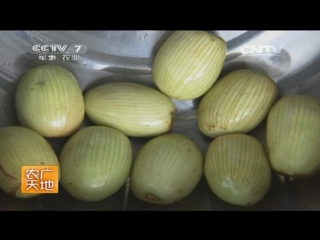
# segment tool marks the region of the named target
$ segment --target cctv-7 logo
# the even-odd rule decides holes
[[[81,50],[81,45],[74,45],[76,49],[77,48],[76,52],[79,52],[80,48]]]

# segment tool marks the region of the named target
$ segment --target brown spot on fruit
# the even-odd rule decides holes
[[[173,127],[174,121],[174,112],[170,111],[172,112],[170,112],[171,120],[169,128],[169,132]]]
[[[147,193],[146,198],[152,201],[161,201],[161,199],[156,196],[152,194],[148,194]]]
[[[69,185],[72,185],[72,183],[69,183]]]
[[[210,129],[213,128],[215,128],[215,124],[210,124],[206,126]]]
[[[42,81],[40,81],[36,83],[36,85],[43,86],[46,84]]]

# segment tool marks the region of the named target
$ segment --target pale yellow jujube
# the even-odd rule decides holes
[[[172,98],[180,100],[190,100],[195,99],[201,96],[210,89],[217,79],[222,69],[226,57],[227,49],[226,43],[223,39],[208,32],[202,31],[175,31],[165,42],[158,51],[152,65],[152,74],[154,82],[161,91]]]
[[[30,198],[40,195],[36,194],[21,193],[21,176],[22,166],[59,166],[58,158],[51,146],[44,138],[34,131],[20,126],[12,126],[8,127],[0,128],[0,188],[6,193],[18,198]],[[40,190],[40,181],[33,182],[32,188]],[[31,186],[24,186],[25,190]],[[61,175],[59,170],[59,179]],[[25,182],[29,185],[32,183]],[[52,184],[60,184],[55,182]]]
[[[198,146],[188,137],[184,135],[176,133],[169,133],[154,138],[147,142],[138,153],[133,165],[131,175],[131,188],[135,196],[141,200],[144,201],[156,204],[170,204],[181,200],[191,193],[195,188],[200,180],[203,172],[203,155]]]
[[[278,91],[276,83],[272,79],[265,75],[256,71],[244,69],[235,71],[227,75],[217,82],[205,95],[201,101],[198,110],[198,127],[203,134],[209,137],[215,138],[224,134],[237,133],[247,133],[252,130],[263,121],[272,105],[276,100]]]
[[[72,136],[63,148],[60,156],[61,172],[61,184],[66,191],[73,197],[83,201],[97,201],[102,200],[110,196],[119,190],[124,184],[129,176],[133,157],[133,152],[131,143],[127,136],[121,132],[112,128],[101,126],[90,126],[82,129]]]
[[[267,129],[266,133],[269,156],[272,168],[281,175],[287,176],[293,178],[301,178],[311,176],[317,174],[320,169],[320,100],[314,97],[305,95],[292,95],[280,99],[270,110],[267,120]]]
[[[271,172],[271,168],[266,155],[264,148],[258,140],[251,136],[243,134],[230,134],[228,135],[220,136],[212,141],[206,153],[204,169],[205,176],[212,191],[222,200],[233,205],[246,206],[254,205],[262,199],[268,191],[271,185],[271,181],[272,177]]]
[[[147,86],[141,84],[125,82],[117,82],[113,83],[107,83],[94,88],[88,91],[85,96],[85,100],[86,114],[91,121],[98,125],[112,127],[121,131],[128,136],[135,137],[151,137],[163,134],[169,132],[172,128],[175,111],[175,107],[171,99],[159,91]]]
[[[24,75],[18,85],[16,93],[16,107],[17,115],[22,126],[29,128],[37,132],[44,137],[63,137],[70,136],[79,129],[84,119],[85,112],[83,94],[77,79],[68,71],[60,66],[52,65],[44,65],[33,69],[32,69]]]

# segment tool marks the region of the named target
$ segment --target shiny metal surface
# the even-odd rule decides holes
[[[18,124],[14,106],[14,95],[16,86],[21,76],[27,71],[33,67],[45,64],[58,64],[69,70],[77,77],[84,92],[93,87],[106,82],[117,81],[128,81],[140,83],[154,87],[151,76],[151,66],[153,58],[161,45],[170,35],[171,31],[1,31],[0,36],[0,127]],[[317,45],[320,41],[320,31],[211,31],[227,41],[228,53],[221,76],[237,69],[246,68],[258,70],[264,72],[273,78],[278,84],[281,96],[299,93],[309,94],[320,98],[320,49]],[[272,187],[264,199],[253,207],[236,207],[223,202],[212,193],[204,178],[191,194],[181,201],[171,205],[162,206],[145,203],[135,198],[130,191],[130,181],[117,193],[106,200],[94,203],[87,203],[76,200],[64,192],[61,186],[59,195],[45,195],[30,199],[17,199],[0,192],[0,210],[320,210],[320,194],[318,190],[320,183],[320,175],[310,179],[284,183],[274,174]],[[200,134],[196,124],[197,108],[200,99],[192,101],[174,101],[177,111],[173,131],[185,134],[192,138],[199,146],[204,153],[212,140]],[[85,44],[89,49],[76,61],[66,61],[59,59],[52,61],[40,61],[37,55],[31,53],[33,45],[50,43],[65,44]],[[265,121],[249,134],[256,137],[265,145]],[[48,139],[58,155],[67,138],[62,139]],[[131,138],[135,154],[148,139]],[[93,125],[87,118],[82,126]]]

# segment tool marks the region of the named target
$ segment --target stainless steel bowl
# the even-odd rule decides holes
[[[15,112],[14,101],[15,90],[20,77],[33,67],[45,64],[58,64],[69,70],[77,77],[84,92],[96,85],[113,81],[131,81],[154,87],[151,75],[151,66],[153,58],[161,45],[170,35],[171,31],[1,31],[0,36],[0,127],[15,125],[19,125]],[[320,98],[320,49],[318,45],[320,41],[320,31],[212,31],[226,40],[228,48],[228,53],[221,76],[237,69],[246,68],[258,70],[267,74],[278,83],[281,96],[299,93],[312,95]],[[47,194],[31,199],[17,199],[0,191],[0,210],[320,210],[320,176],[291,182],[283,182],[278,176],[274,175],[271,189],[262,201],[252,207],[239,207],[230,205],[217,198],[211,191],[203,178],[197,187],[191,194],[181,201],[171,205],[163,206],[145,203],[135,198],[130,191],[130,178],[120,191],[103,201],[92,203],[81,202],[71,197],[61,187],[58,195]],[[196,126],[197,108],[200,99],[192,101],[174,101],[177,111],[173,131],[185,134],[192,138],[201,148],[204,153],[212,140],[202,135]],[[64,60],[61,54],[57,56],[55,60],[39,60],[39,54],[31,54],[33,45],[58,44],[62,45],[83,44],[87,45],[87,51],[76,60]],[[265,144],[265,121],[250,133]],[[58,155],[67,138],[61,139],[48,139]],[[131,138],[135,153],[150,139]],[[83,127],[93,125],[87,118],[83,123]]]

